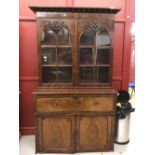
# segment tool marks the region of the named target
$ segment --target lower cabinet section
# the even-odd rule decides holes
[[[69,153],[80,152],[109,151],[113,151],[114,124],[115,119],[114,115],[101,115],[97,116],[91,115],[70,116],[64,115],[50,115],[48,116],[37,116],[36,121],[37,125],[36,142],[36,151],[41,153],[42,152],[60,152]]]
[[[75,89],[71,88],[62,89],[55,89],[45,90],[40,88],[35,92],[33,94],[34,110],[35,114],[36,140],[36,153],[64,153],[87,152],[102,152],[113,151],[114,141],[115,117],[116,109],[115,107],[117,95],[113,89],[105,88],[107,89],[89,89],[79,88]]]

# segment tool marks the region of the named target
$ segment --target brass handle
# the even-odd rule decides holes
[[[99,102],[93,102],[93,106],[96,106],[98,103]]]
[[[54,106],[57,106],[58,104],[59,103],[54,103]]]

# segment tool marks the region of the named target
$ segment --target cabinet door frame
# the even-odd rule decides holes
[[[60,153],[58,152],[65,153],[74,153],[75,149],[74,135],[75,131],[75,120],[74,116],[58,115],[39,115],[35,117],[36,125],[36,134],[35,138],[36,144],[36,153],[52,153],[50,152],[56,153]],[[71,139],[70,138],[71,143],[70,144],[70,148],[68,149],[60,149],[62,148],[58,149],[53,148],[47,149],[47,150],[43,148],[43,120],[47,118],[52,119],[66,119],[71,122],[70,127],[71,127],[70,129],[70,133],[69,131],[70,135]]]
[[[102,86],[107,87],[112,85],[112,67],[113,63],[112,65],[113,53],[113,37],[112,39],[113,35],[113,24],[110,24],[110,23],[106,18],[104,22],[104,17],[103,20],[96,16],[94,16],[92,17],[87,19],[83,18],[77,19],[77,82],[78,80],[77,85],[83,87],[81,86],[88,87],[101,87],[99,86],[104,87]],[[89,83],[81,83],[80,80],[80,64],[79,60],[80,52],[79,54],[80,47],[82,48],[82,45],[81,47],[80,44],[80,38],[81,34],[83,31],[85,27],[88,23],[102,23],[103,25],[106,29],[109,35],[111,44],[110,44],[109,48],[110,52],[109,65],[109,71],[108,76],[109,82],[105,83],[94,83],[94,81]],[[95,51],[97,47],[96,45],[89,45],[91,46],[92,46],[92,51]],[[108,67],[105,65],[101,66],[104,67]],[[96,67],[92,67],[94,71],[94,69]],[[89,65],[87,66],[87,65],[85,66],[90,67]],[[94,56],[93,54],[93,58],[94,60]],[[87,47],[91,48],[89,46]],[[93,74],[95,74],[94,72]],[[84,47],[85,49],[85,46]]]
[[[38,42],[37,40],[38,46],[38,52],[39,72],[39,85],[45,87],[59,87],[57,86],[66,87],[71,87],[75,86],[76,76],[76,58],[76,37],[77,39],[76,30],[76,24],[75,19],[71,18],[64,18],[66,19],[60,18],[46,18],[42,19],[37,19],[37,34]],[[44,83],[42,79],[42,72],[41,55],[42,50],[41,45],[42,45],[40,40],[43,27],[47,24],[48,24],[49,20],[51,22],[61,22],[68,26],[69,31],[71,35],[71,45],[72,59],[71,63],[72,73],[72,79],[71,83],[49,83],[51,82]],[[58,45],[54,45],[56,49],[57,48],[62,48],[63,46]],[[57,65],[57,67],[65,66],[66,65]],[[65,49],[65,44],[64,47]],[[68,24],[69,23],[71,24]]]
[[[86,115],[76,116],[76,149],[75,147],[77,153],[78,152],[92,152],[96,151],[94,152],[107,151],[114,150],[114,130],[115,118],[114,114],[110,115],[112,114],[105,114],[99,115],[93,114],[95,115],[90,114],[92,115]],[[98,117],[102,118],[103,116],[104,120],[106,117],[106,126],[107,124],[106,134],[105,134],[107,138],[106,139],[106,143],[104,147],[102,148],[94,148],[96,149],[90,148],[85,148],[81,145],[80,144],[80,122],[82,119],[83,118],[89,118],[90,116],[90,119],[94,118],[98,118]]]

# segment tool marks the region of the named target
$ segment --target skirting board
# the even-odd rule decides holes
[[[21,136],[22,135],[34,135],[35,133],[35,127],[20,127]]]

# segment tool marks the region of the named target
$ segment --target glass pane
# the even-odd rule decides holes
[[[42,48],[41,56],[41,60],[42,64],[55,64],[56,62],[56,49],[54,48]]]
[[[58,83],[72,83],[72,68],[70,67],[62,67],[58,69],[59,74]]]
[[[56,36],[54,32],[52,32],[54,31],[45,27],[44,30],[44,32],[42,32],[41,37],[41,43],[44,44],[51,45],[55,45],[56,43]]]
[[[80,44],[83,45],[94,45],[95,32],[93,31],[84,31],[81,35],[80,40]]]
[[[84,65],[89,64],[93,64],[93,59],[92,48],[80,48],[80,55],[79,53],[80,57],[80,61],[79,59],[80,63],[81,64],[86,64]]]
[[[58,45],[71,45],[70,36],[69,32],[67,28],[63,28],[58,34],[58,38],[57,39]]]
[[[43,67],[42,70],[42,79],[43,77],[42,81],[45,83],[72,83],[72,69],[71,67],[63,68],[57,68],[51,67],[53,68],[47,67]]]
[[[92,83],[93,81],[93,68],[91,67],[80,67],[80,83]]]
[[[109,68],[107,67],[96,67],[95,71],[96,83],[108,83],[109,81]]]
[[[108,31],[102,30],[98,32],[96,38],[96,45],[99,46],[110,45],[110,38],[107,32]]]
[[[98,49],[96,54],[97,60],[96,59],[96,64],[109,64],[110,62],[110,49]]]
[[[58,48],[58,49],[57,53],[58,51],[57,56],[57,64],[71,64],[72,62],[71,56],[72,58],[71,49],[69,48]]]
[[[56,72],[57,72],[56,68],[44,67],[42,69],[42,79],[43,83],[56,83],[57,81],[57,76]]]

